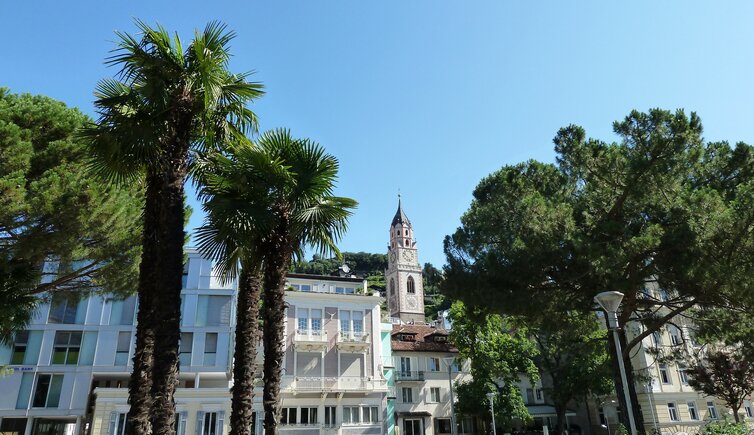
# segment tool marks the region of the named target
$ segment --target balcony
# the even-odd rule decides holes
[[[386,380],[380,378],[376,379],[370,377],[350,376],[342,376],[340,377],[296,377],[289,383],[284,382],[283,390],[289,390],[295,394],[301,392],[361,392],[365,393],[387,391],[387,385]]]
[[[328,339],[326,331],[305,329],[297,329],[293,338],[293,343],[296,350],[309,352],[312,351],[326,351],[327,349]]]
[[[368,333],[358,331],[340,331],[338,334],[337,345],[339,350],[355,352],[360,352],[367,351],[370,347],[371,343],[370,338]]]
[[[420,382],[425,380],[425,375],[424,371],[405,371],[397,370],[395,373],[395,378],[397,382],[406,381]]]

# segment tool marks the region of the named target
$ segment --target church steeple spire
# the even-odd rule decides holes
[[[406,215],[402,208],[401,201],[401,197],[399,193],[398,198],[398,208],[394,217],[392,221],[391,226],[395,226],[397,224],[404,224],[411,225],[410,221]]]

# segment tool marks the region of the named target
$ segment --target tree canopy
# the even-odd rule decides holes
[[[90,120],[79,111],[51,98],[26,94],[12,94],[8,89],[0,89],[0,301],[0,339],[8,339],[10,334],[28,321],[42,293],[96,290],[125,294],[135,291],[137,283],[141,233],[140,213],[143,193],[140,185],[113,187],[90,174],[87,169],[89,164],[86,144],[76,138],[76,132]]]
[[[531,161],[505,167],[483,179],[474,191],[472,204],[461,220],[461,227],[445,239],[446,264],[444,292],[469,304],[487,307],[498,312],[536,317],[556,315],[572,310],[584,312],[593,309],[593,297],[601,291],[616,290],[625,294],[619,315],[620,324],[638,320],[639,332],[629,338],[623,335],[624,358],[630,371],[629,353],[645,337],[698,304],[741,310],[752,297],[754,237],[754,150],[748,144],[703,143],[701,119],[694,113],[653,109],[645,113],[633,111],[626,118],[613,124],[617,142],[588,138],[583,128],[572,125],[560,130],[555,137],[556,164]],[[651,281],[666,290],[667,298],[657,299],[644,289]]]

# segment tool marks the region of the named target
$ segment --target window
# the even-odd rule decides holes
[[[669,300],[669,295],[667,290],[663,288],[660,288],[659,291],[659,296],[661,300],[661,301],[666,302]]]
[[[691,420],[699,420],[699,415],[698,410],[696,406],[696,402],[691,401],[687,403],[688,408],[689,416]]]
[[[285,425],[288,424],[297,424],[297,407],[290,407],[288,408],[282,408],[281,420],[281,424]]]
[[[681,341],[681,337],[680,330],[676,327],[670,324],[669,331],[672,345],[680,345],[682,340]]]
[[[423,435],[422,428],[422,419],[404,419],[404,435]]]
[[[82,336],[82,332],[60,331],[55,333],[54,348],[51,364],[77,365],[81,347]]]
[[[343,424],[359,424],[361,420],[360,417],[360,410],[358,406],[343,406]]]
[[[659,366],[660,378],[662,383],[665,384],[669,384],[671,383],[668,368],[666,364],[660,364]]]
[[[229,325],[230,320],[231,302],[230,296],[217,296],[199,295],[198,300],[197,307],[196,326],[220,326]]]
[[[437,372],[441,371],[440,360],[439,358],[434,357],[430,357],[427,359],[427,363],[428,371],[433,372]]]
[[[754,411],[752,408],[752,404],[751,402],[747,400],[748,401],[744,401],[743,407],[745,411],[747,419],[748,418],[754,418]]]
[[[301,415],[300,424],[318,424],[318,407],[301,407]]]
[[[79,312],[78,307],[79,303],[78,302],[65,297],[65,295],[59,294],[55,294],[52,299],[48,319],[48,323],[61,324],[78,324],[83,323],[85,312]]]
[[[222,435],[222,416],[223,412],[207,412],[203,414],[200,435]]]
[[[311,335],[321,335],[322,329],[322,309],[310,309],[311,325]]]
[[[355,294],[355,288],[351,287],[336,287],[336,293],[339,294]]]
[[[656,348],[660,347],[662,344],[661,334],[657,331],[652,334],[653,339],[653,343]]]
[[[543,401],[543,393],[542,389],[538,389],[538,387],[535,391],[536,401],[539,402]]]
[[[29,331],[20,331],[15,335],[14,340],[13,349],[10,364],[18,365],[23,364],[24,358],[25,356],[29,338]]]
[[[402,399],[403,403],[413,403],[413,392],[412,388],[403,387],[402,390]]]
[[[187,287],[187,283],[189,272],[189,265],[187,261],[183,266],[182,275],[182,289],[188,288]]]
[[[410,357],[400,357],[400,364],[401,374],[404,376],[409,376],[411,373],[411,366],[412,366]]]
[[[340,328],[341,332],[350,332],[350,311],[340,311]]]
[[[360,311],[352,311],[352,323],[354,335],[358,337],[363,335],[364,331],[363,324],[363,318],[364,314]]]
[[[432,403],[439,403],[440,401],[440,388],[438,387],[431,387],[430,389],[430,393],[429,402]]]
[[[447,418],[437,418],[436,421],[436,432],[440,434],[447,434],[452,433],[451,424],[451,419]]]
[[[130,346],[131,336],[131,332],[127,331],[122,331],[118,333],[118,338],[116,350],[115,361],[115,365],[120,366],[127,365]]]
[[[679,365],[678,370],[680,381],[683,385],[688,385],[688,377],[687,370],[686,366],[682,365]]]
[[[707,409],[709,418],[713,420],[717,420],[718,419],[718,415],[716,407],[714,401],[707,401]]]
[[[390,294],[393,295],[395,294],[395,283],[394,278],[391,278],[390,283]]]
[[[297,309],[297,334],[308,335],[308,325],[309,321],[308,314],[308,309]]]
[[[409,247],[407,246],[409,246],[409,241],[407,240],[405,240],[405,246]]]
[[[526,389],[526,404],[534,404],[534,390],[529,388],[530,389]]]
[[[111,304],[111,311],[109,325],[133,325],[137,298],[133,296],[123,300],[113,300]]]
[[[205,337],[204,360],[204,366],[214,366],[216,363],[217,345],[218,337],[218,333],[206,333]]]
[[[324,421],[325,426],[335,426],[336,424],[336,407],[334,406],[325,406],[324,410],[325,412],[325,423]]]
[[[128,417],[127,413],[117,413],[115,423],[115,435],[126,435],[128,427]]]
[[[598,410],[599,420],[601,425],[603,425],[607,426],[607,422],[606,415],[604,409],[605,408],[599,407]]]
[[[407,236],[409,235],[409,233],[407,229],[405,230],[404,231],[404,235]]]
[[[414,292],[415,294],[415,283],[413,277],[409,276],[407,280],[407,293],[413,294]]]
[[[193,333],[188,332],[186,333],[181,333],[179,347],[179,359],[180,365],[185,367],[191,365],[193,342]]]
[[[678,412],[675,403],[671,402],[667,404],[669,417],[671,421],[679,421]]]
[[[362,409],[362,422],[365,424],[375,424],[379,422],[379,414],[378,416],[379,408],[376,406],[363,406]]]
[[[32,407],[50,408],[54,408],[58,407],[62,387],[63,375],[39,374],[37,377],[37,381],[32,403]]]

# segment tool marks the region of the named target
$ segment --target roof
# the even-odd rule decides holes
[[[458,349],[450,342],[435,342],[430,338],[437,336],[449,336],[448,332],[444,329],[425,324],[397,324],[393,326],[391,337],[391,347],[393,351],[439,352],[457,353]],[[415,336],[415,341],[400,341],[399,336],[403,334],[410,334]]]
[[[400,223],[401,224],[405,223],[409,225],[410,227],[411,223],[410,221],[407,217],[405,213],[402,208],[401,204],[400,195],[399,197],[399,201],[398,208],[392,222],[391,226],[395,226],[395,225]]]
[[[345,277],[329,275],[302,274],[302,273],[288,273],[287,276],[288,278],[301,279],[306,279],[326,281],[353,282],[351,283],[362,283],[365,278],[351,277]]]

